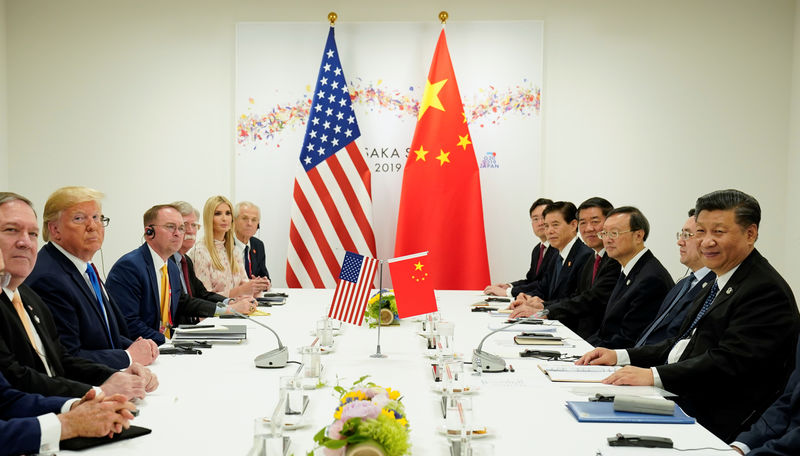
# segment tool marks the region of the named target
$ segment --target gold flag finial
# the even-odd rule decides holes
[[[440,20],[443,25],[445,24],[449,16],[449,14],[445,11],[441,11],[438,15],[439,20]]]
[[[331,26],[334,26],[336,21],[338,17],[337,13],[333,12],[329,12],[327,17],[329,21]]]

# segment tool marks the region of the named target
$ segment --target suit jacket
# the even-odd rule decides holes
[[[36,394],[27,394],[12,388],[6,379],[0,373],[0,454],[4,455],[9,454],[35,453],[39,451],[41,436],[41,428],[36,416],[52,413],[60,413],[61,408],[68,398],[61,397],[46,397]]]
[[[72,262],[50,242],[39,251],[35,267],[24,282],[39,295],[52,312],[62,345],[70,355],[79,356],[120,370],[129,366],[130,360],[124,350],[133,342],[126,336],[127,330],[122,314],[115,302],[104,293],[106,300],[105,305],[109,327],[107,332],[105,321],[93,290]],[[109,331],[113,342],[113,349],[108,337]]]
[[[543,300],[558,299],[570,296],[574,293],[577,288],[579,276],[582,268],[593,255],[593,250],[587,246],[577,237],[565,259],[561,264],[562,259],[560,254],[555,257],[544,272],[542,277],[530,292],[531,295],[540,297]]]
[[[225,296],[207,290],[202,281],[196,276],[193,261],[188,255],[183,255],[187,263],[189,282],[188,286],[190,287],[193,297],[202,299],[213,302],[221,302],[225,300]]]
[[[47,360],[55,377],[49,377],[41,360],[30,343],[22,323],[6,293],[0,293],[0,371],[13,387],[22,391],[50,396],[55,395],[71,397],[81,397],[94,385],[100,385],[117,371],[107,366],[67,354],[65,349],[60,344],[52,314],[36,293],[23,284],[18,288],[24,308],[30,317],[34,328],[42,342]]]
[[[658,309],[665,296],[674,285],[673,281],[668,272],[652,253],[649,249],[638,260],[626,278],[620,275],[609,299],[607,307],[598,331],[587,339],[590,344],[614,349],[632,347],[647,325],[653,320]]]
[[[545,272],[559,255],[557,249],[549,247],[546,249],[542,263],[538,271],[536,269],[540,250],[544,245],[540,243],[532,250],[531,257],[531,264],[525,278],[511,282],[512,288],[512,296],[516,296],[521,292],[528,292],[538,285],[538,281],[542,279]]]
[[[694,280],[694,273],[679,281],[669,292],[664,299],[654,319],[642,333],[642,337],[648,331],[652,330],[648,336],[643,341],[641,345],[654,344],[671,337],[679,335],[679,330],[689,310],[690,306],[698,295],[707,287],[711,287],[716,278],[716,274],[712,272],[708,272],[702,279],[689,290],[670,308],[670,306],[677,296],[686,281]],[[640,344],[638,339],[635,344]]]
[[[628,350],[632,365],[644,367],[656,366],[665,389],[679,395],[678,403],[703,426],[723,440],[728,441],[751,424],[776,398],[786,383],[795,354],[795,344],[800,326],[800,318],[791,289],[774,268],[754,249],[739,266],[695,328],[694,334],[677,362],[666,365],[668,354],[679,336],[654,344]],[[712,287],[707,287],[694,301],[679,332],[685,331],[699,312]]]
[[[795,368],[782,394],[759,418],[748,431],[742,433],[734,440],[747,444],[751,451],[748,455],[768,455],[795,456],[800,453],[800,357],[800,345],[796,349]]]
[[[549,313],[548,318],[558,320],[563,324],[567,326],[582,338],[586,339],[597,331],[603,318],[610,297],[620,274],[621,268],[619,263],[604,253],[600,261],[594,282],[592,282],[592,274],[594,266],[594,259],[592,255],[584,265],[578,281],[576,292],[572,296],[544,303]]]
[[[250,254],[252,273],[253,276],[270,278],[266,264],[266,254],[264,245],[262,241],[255,237],[251,237],[249,242],[250,244]],[[248,278],[250,277],[250,273],[248,270]]]
[[[160,345],[165,342],[164,335],[159,332],[161,321],[159,288],[154,265],[148,245],[145,242],[142,246],[126,254],[115,263],[108,275],[106,288],[119,305],[125,317],[131,338],[142,337],[151,339]],[[177,324],[185,316],[213,316],[216,306],[211,302],[196,298],[191,298],[182,292],[180,285],[180,272],[177,265],[171,261],[167,261],[169,280],[171,285],[170,308],[173,324]]]

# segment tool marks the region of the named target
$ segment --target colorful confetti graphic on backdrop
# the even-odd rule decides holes
[[[541,89],[524,80],[522,84],[503,89],[491,86],[479,89],[478,93],[464,103],[465,113],[471,125],[482,128],[486,125],[499,124],[509,114],[525,116],[539,116],[541,101]],[[278,141],[280,133],[287,129],[305,128],[311,102],[312,88],[308,86],[302,98],[284,105],[279,104],[262,113],[254,112],[255,100],[250,98],[248,112],[240,114],[237,120],[237,142],[241,145],[255,150],[261,144],[265,145]],[[372,83],[356,78],[350,85],[350,93],[353,104],[366,108],[366,112],[389,112],[401,119],[409,118],[415,121],[419,104],[419,89],[413,86],[405,90],[389,88],[382,85],[382,80]]]

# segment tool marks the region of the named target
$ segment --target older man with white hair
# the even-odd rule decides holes
[[[249,279],[255,279],[266,280],[268,290],[271,286],[269,274],[266,264],[266,254],[264,245],[262,241],[254,236],[260,225],[260,211],[259,207],[252,203],[247,201],[241,201],[234,206],[234,214],[235,244],[243,256],[245,270]]]

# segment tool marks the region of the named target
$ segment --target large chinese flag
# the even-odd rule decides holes
[[[410,153],[405,165],[399,210],[395,250],[395,257],[422,251],[428,251],[434,289],[483,289],[489,282],[489,271],[485,237],[479,171],[443,28],[439,37],[419,109],[418,119]]]

